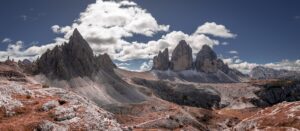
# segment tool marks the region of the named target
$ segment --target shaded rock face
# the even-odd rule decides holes
[[[258,67],[253,68],[250,73],[250,77],[254,79],[261,79],[259,80],[266,79],[278,79],[293,80],[300,81],[300,72],[284,70],[276,70],[274,69],[261,66],[256,66]]]
[[[77,29],[75,29],[72,36],[70,37],[70,41],[61,46],[57,46],[52,50],[47,50],[47,52],[43,54],[39,60],[37,60],[37,72],[45,74],[47,77],[55,79],[63,79],[68,80],[72,78],[72,77],[76,77],[80,76],[81,77],[86,76],[90,77],[99,70],[99,68],[104,66],[107,67],[113,65],[108,55],[99,56],[95,58],[92,50],[88,43],[85,41]],[[112,66],[108,68],[113,68]]]
[[[109,72],[113,71],[113,69],[117,67],[113,62],[109,56],[109,55],[105,53],[105,54],[100,55],[95,58],[96,59],[96,63],[98,67],[98,68],[102,69],[106,71],[111,71]]]
[[[171,69],[175,71],[180,71],[192,69],[193,61],[192,54],[192,50],[190,46],[186,43],[187,42],[183,40],[179,42],[179,43],[174,50],[172,54],[171,61]]]
[[[217,69],[220,69],[222,71],[226,74],[228,74],[229,73],[231,69],[229,68],[227,64],[224,63],[221,59],[217,59],[217,63],[216,61],[217,65],[217,67],[216,65]]]
[[[225,65],[221,62],[217,60],[217,56],[215,52],[207,45],[204,45],[200,51],[198,52],[195,63],[195,67],[197,70],[198,71],[209,73],[216,72],[218,68],[218,63],[220,67],[221,66]]]
[[[219,92],[208,87],[203,88],[192,86],[194,85],[178,84],[174,84],[164,81],[155,81],[147,80],[139,78],[133,78],[132,81],[136,84],[144,86],[149,88],[153,90],[155,95],[159,96],[160,97],[165,100],[176,103],[182,105],[192,106],[206,108],[206,109],[210,109],[214,107],[219,107],[219,104],[221,100]]]
[[[243,74],[237,70],[229,68],[227,64],[226,64],[220,59],[218,59],[216,54],[209,45],[204,45],[201,50],[197,53],[195,62],[193,62],[192,54],[192,50],[190,46],[183,40],[179,42],[179,43],[174,50],[172,54],[171,60],[169,63],[167,49],[163,53],[159,52],[158,56],[155,56],[153,60],[154,65],[152,69],[157,71],[153,71],[157,76],[163,79],[175,80],[176,78],[192,82],[232,82],[236,82],[241,81],[248,76]],[[176,73],[163,72],[168,69]],[[191,71],[195,69],[197,71]]]
[[[156,55],[153,59],[153,65],[152,69],[161,70],[168,70],[169,68],[169,55],[168,48],[167,48],[162,52],[160,51],[157,57]]]
[[[283,81],[279,81],[274,84],[267,84],[262,86],[260,90],[256,92],[256,95],[260,98],[258,99],[253,99],[252,102],[255,105],[261,107],[272,106],[272,105],[280,103],[284,101],[292,102],[295,101],[299,101],[300,99],[300,84],[296,82],[292,83],[287,82]]]

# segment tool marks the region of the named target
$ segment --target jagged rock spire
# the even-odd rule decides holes
[[[193,62],[192,53],[192,48],[187,44],[185,40],[181,40],[174,50],[172,54],[171,61],[171,69],[175,71],[180,71],[185,70],[192,69]]]
[[[158,56],[155,56],[153,59],[153,68],[151,69],[162,70],[168,70],[169,66],[169,55],[168,48],[166,48],[162,53],[160,50]]]
[[[217,56],[215,52],[207,45],[204,45],[200,51],[198,53],[196,57],[195,66],[195,68],[199,71],[205,72],[207,73],[211,73],[216,72],[218,68],[217,67],[218,62],[217,60]]]
[[[107,67],[108,65],[112,65],[112,62],[109,57],[99,57],[95,58],[93,52],[93,51],[87,42],[82,36],[76,28],[69,40],[69,43],[65,43],[64,45],[60,46],[56,46],[53,50],[49,50],[41,56],[41,58],[37,61],[38,69],[38,73],[42,73],[53,79],[61,79],[68,80],[74,77],[78,77],[79,76],[81,77],[86,76],[90,77],[100,69],[98,68]],[[103,63],[108,61],[110,64],[103,64]],[[104,59],[106,60],[102,60],[102,58]],[[115,67],[110,67],[113,68]]]

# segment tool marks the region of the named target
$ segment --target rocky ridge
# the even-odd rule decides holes
[[[94,56],[89,47],[80,36],[75,30],[70,42],[49,51],[43,55],[42,64],[40,60],[36,62],[21,61],[17,63],[9,61],[0,64],[0,72],[6,72],[0,76],[0,130],[108,130],[232,130],[249,130],[262,129],[271,130],[282,129],[291,130],[300,129],[299,112],[299,102],[291,102],[300,100],[299,84],[288,80],[271,82],[263,80],[253,84],[249,83],[230,83],[237,80],[243,74],[230,68],[220,60],[209,46],[203,48],[197,55],[198,56],[190,69],[190,64],[180,64],[177,68],[182,71],[174,71],[171,63],[179,63],[188,59],[190,55],[179,56],[184,52],[190,54],[188,45],[182,42],[175,59],[167,59],[168,49],[160,53],[160,58],[156,58],[158,62],[168,61],[164,64],[166,70],[156,70],[149,72],[138,72],[122,71],[116,68],[107,54]],[[54,78],[61,76],[58,80],[51,80],[43,79],[39,81],[35,78],[43,78],[39,75],[32,76],[21,69],[26,68],[36,63],[40,63],[39,71],[49,69],[45,76]],[[171,76],[175,76],[174,79],[182,79],[182,81],[162,81],[166,78],[171,80]],[[83,53],[82,57],[78,55],[71,56],[72,52]],[[153,72],[157,74],[161,73],[159,77],[153,77]],[[91,74],[86,74],[82,71],[91,71]],[[195,83],[200,81],[213,83]],[[82,65],[80,66],[72,65],[75,63]],[[216,83],[225,81],[229,83]],[[74,63],[68,61],[74,59]],[[90,66],[84,64],[95,64]],[[30,69],[35,69],[33,65]],[[59,71],[64,71],[65,75]]]
[[[114,104],[130,103],[134,103],[143,101],[147,98],[143,94],[139,92],[131,85],[120,79],[118,75],[115,74],[114,70],[116,66],[110,58],[108,54],[104,54],[96,56],[94,56],[93,52],[90,46],[83,38],[77,29],[75,29],[72,36],[70,38],[69,43],[66,43],[60,46],[56,46],[53,50],[49,50],[42,55],[41,58],[37,60],[37,72],[34,78],[35,80],[48,85],[62,88],[71,90],[75,92],[80,95],[84,96],[88,98],[94,102],[99,106]]]
[[[95,57],[91,48],[87,42],[83,38],[76,28],[70,38],[69,43],[65,43],[61,46],[57,46],[52,50],[47,50],[37,61],[37,73],[41,73],[45,75],[50,78],[55,79],[69,80],[74,77],[83,77],[85,76],[92,77],[93,74],[98,72],[101,68],[107,71],[112,71],[115,66],[107,54],[101,55]]]
[[[180,105],[184,105],[196,107],[200,107],[208,109],[214,108],[218,108],[221,100],[220,96],[220,93],[213,89],[209,87],[195,87],[194,85],[182,84],[174,84],[163,81],[154,81],[137,78],[133,78],[132,81],[136,84],[144,86],[149,88],[153,90],[154,94],[165,100],[176,103]]]
[[[119,123],[115,120],[114,115],[97,106],[96,104],[85,97],[79,95],[69,90],[50,86],[40,83],[36,81],[26,74],[24,74],[18,64],[13,62],[7,63],[0,63],[0,71],[11,70],[11,73],[18,74],[25,80],[23,82],[16,79],[11,79],[12,76],[8,75],[0,76],[0,130],[50,130],[68,131],[69,130],[113,130],[118,131],[122,130]]]
[[[170,77],[182,79],[189,81],[197,82],[236,82],[241,81],[242,77],[243,78],[247,76],[237,70],[229,68],[227,64],[226,64],[220,59],[218,59],[216,53],[208,45],[204,45],[201,50],[197,53],[195,61],[193,61],[193,56],[191,47],[185,42],[187,41],[181,40],[174,50],[172,54],[170,62],[167,54],[168,48],[165,49],[164,53],[159,52],[158,56],[155,56],[153,60],[153,66],[152,70],[161,78],[174,79]],[[165,73],[160,71],[165,71],[168,70],[175,72],[175,76],[170,76],[170,73]],[[200,73],[187,73],[192,70],[199,72]]]
[[[280,79],[291,80],[295,80],[300,81],[300,72],[284,70],[278,70],[266,67],[260,66],[256,66],[258,67],[253,68],[250,73],[249,72],[251,78],[260,80],[265,79]]]

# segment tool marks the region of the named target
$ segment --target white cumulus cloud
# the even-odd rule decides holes
[[[142,72],[145,71],[149,71],[152,67],[153,63],[152,60],[150,60],[147,62],[142,63],[141,67],[140,65],[140,70],[137,70]]]
[[[233,38],[237,36],[236,34],[230,33],[232,32],[223,25],[217,24],[214,22],[206,22],[205,24],[199,27],[198,28],[196,32],[196,33],[203,34],[209,34],[217,37],[228,38]]]
[[[279,70],[282,69],[296,71],[300,71],[300,60],[290,61],[292,60],[283,60],[279,62],[269,63],[261,64],[253,63],[241,60],[239,57],[234,57],[230,58],[225,58],[223,59],[224,63],[228,64],[230,66],[228,67],[234,68],[242,72],[247,74],[248,73],[255,67],[258,66],[262,66]]]
[[[227,53],[234,54],[238,54],[238,51],[232,50]]]
[[[2,41],[2,43],[9,43],[13,41],[9,38],[4,38]]]
[[[57,45],[63,44],[63,42],[66,42],[71,35],[74,29],[77,28],[90,45],[96,54],[108,53],[114,60],[124,61],[138,59],[151,59],[161,50],[168,48],[170,53],[172,52],[180,40],[186,40],[192,48],[194,53],[196,53],[201,49],[204,44],[206,44],[212,47],[221,43],[217,40],[213,39],[205,34],[210,34],[225,38],[231,38],[237,36],[231,33],[224,25],[213,23],[205,23],[204,25],[200,25],[196,31],[191,34],[187,34],[181,31],[169,31],[169,25],[160,24],[150,13],[143,9],[134,2],[132,1],[109,1],[97,0],[96,2],[89,5],[85,11],[81,12],[79,18],[69,25],[53,25],[51,28],[54,33],[63,34],[63,38],[58,38],[54,39],[54,42],[37,46],[33,45],[32,47],[26,48],[22,46],[13,50],[0,51],[0,57],[6,57],[9,55],[13,58],[19,59],[28,58],[33,59],[38,57],[48,49],[51,49]],[[150,37],[159,32],[168,32],[158,40],[154,40],[147,42],[129,42],[124,39],[130,37],[134,37],[134,35],[142,35],[148,37]],[[210,28],[212,32],[204,31]],[[10,45],[17,45],[15,42]]]

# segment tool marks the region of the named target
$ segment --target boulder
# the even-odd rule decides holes
[[[44,111],[48,111],[58,106],[59,106],[59,102],[55,100],[51,100],[53,101],[48,101],[48,102],[42,105],[42,110]]]
[[[59,125],[47,120],[43,120],[43,121],[39,123],[35,130],[40,131],[68,131],[68,127],[67,126],[63,126]]]
[[[152,69],[159,70],[168,70],[169,68],[169,55],[168,48],[166,48],[162,53],[160,50],[158,56],[155,56],[153,59],[153,65]]]
[[[180,71],[192,69],[193,62],[192,53],[192,48],[186,43],[187,42],[183,40],[179,42],[179,43],[174,50],[172,54],[171,61],[171,69],[175,71]]]
[[[54,120],[57,121],[62,121],[69,120],[75,117],[76,117],[76,112],[74,108],[72,107],[64,107],[60,106],[55,108],[54,116],[55,116]]]

